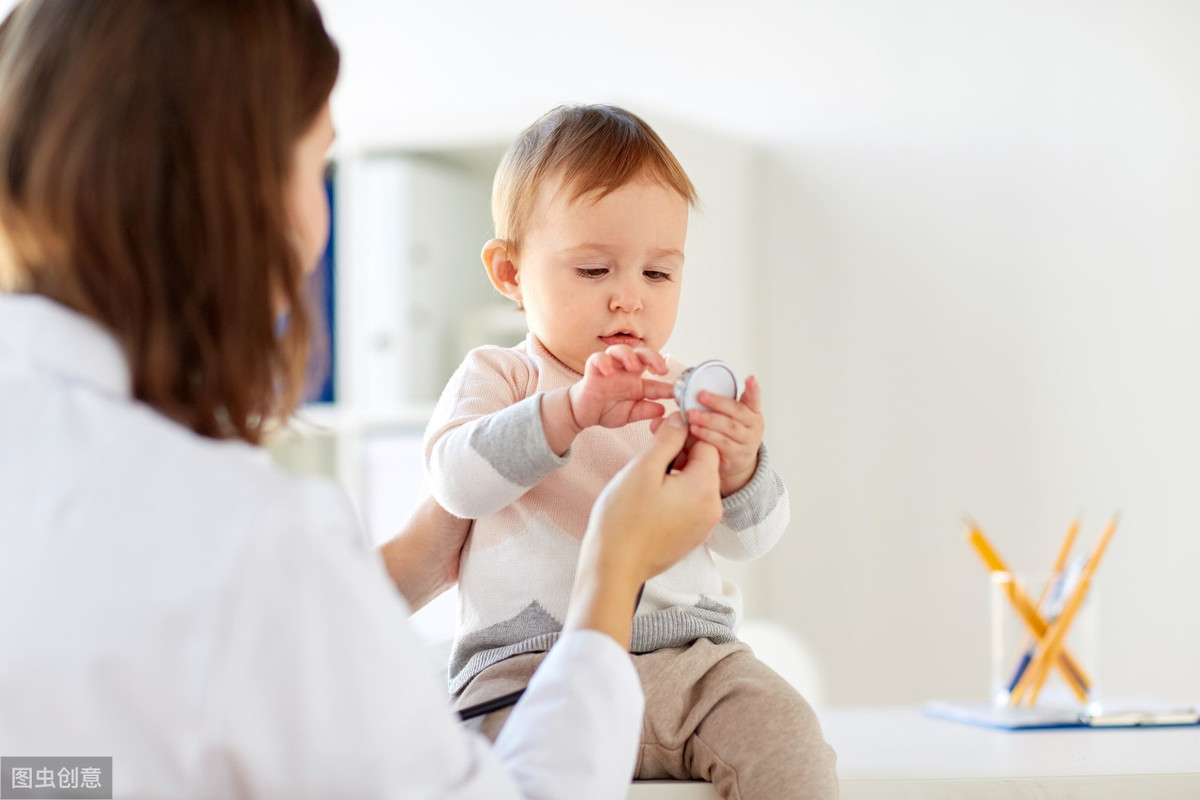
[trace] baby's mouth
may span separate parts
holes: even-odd
[[[607,346],[611,346],[619,344],[624,344],[632,347],[636,347],[642,345],[642,339],[634,333],[627,331],[619,331],[611,334],[599,336],[600,340]]]

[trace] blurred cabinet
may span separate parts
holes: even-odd
[[[491,287],[479,257],[483,244],[491,237],[490,198],[492,177],[504,149],[499,146],[431,151],[376,151],[340,155],[336,161],[334,219],[334,402],[306,405],[288,430],[270,446],[278,462],[296,472],[327,474],[343,485],[355,502],[373,539],[383,540],[400,526],[418,495],[421,474],[420,441],[426,421],[443,386],[468,350],[485,343],[512,345],[525,336],[524,316]]]
[[[490,286],[479,253],[491,234],[490,195],[492,177],[501,152],[492,153],[374,153],[339,161],[339,279],[339,403],[359,414],[389,416],[398,409],[432,405],[467,349],[487,342],[514,343],[524,334],[524,317]]]

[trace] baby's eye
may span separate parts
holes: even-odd
[[[671,277],[670,273],[657,270],[645,270],[642,274],[652,282],[670,281]]]
[[[589,278],[598,278],[603,276],[608,273],[608,268],[596,267],[589,268],[577,268],[577,274],[582,277]]]

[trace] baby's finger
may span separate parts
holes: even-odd
[[[609,346],[604,352],[607,355],[612,358],[615,364],[619,364],[623,370],[639,374],[645,370],[641,360],[630,346],[622,344]]]
[[[585,365],[585,373],[590,369],[599,374],[606,377],[612,374],[613,370],[613,362],[612,357],[605,351],[594,353],[589,356]]]
[[[747,425],[751,424],[756,413],[747,406],[738,400],[714,393],[708,390],[704,390],[699,393],[697,398],[702,405],[714,412],[737,420]]]
[[[651,379],[643,379],[643,394],[645,398],[652,399],[669,399],[674,397],[674,387],[670,384],[664,382]]]
[[[712,445],[722,452],[726,453],[739,445],[744,444],[723,432],[710,427],[692,425],[688,427],[690,435],[698,440]]]
[[[751,417],[748,423],[723,414],[703,411],[698,409],[688,411],[688,421],[691,426],[714,431],[720,433],[732,441],[743,442],[748,442],[755,437],[756,426],[754,424],[755,420]]]
[[[756,377],[752,375],[746,378],[745,387],[741,396],[740,401],[744,404],[752,411],[756,413],[761,413],[761,393],[759,384]]]
[[[666,360],[663,356],[651,348],[643,346],[634,349],[635,353],[646,367],[657,374],[667,374],[669,370]]]
[[[642,400],[637,402],[630,411],[628,422],[635,422],[649,419],[656,421],[663,418],[665,414],[665,409],[661,404],[646,400]],[[652,427],[652,432],[657,432],[657,427]]]

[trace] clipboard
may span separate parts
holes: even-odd
[[[1122,703],[1106,705],[1094,710],[1085,710],[1080,713],[1081,722],[1091,727],[1149,727],[1191,725],[1200,724],[1200,707],[1154,703]]]
[[[994,729],[1012,731],[1024,730],[1153,727],[1192,726],[1200,724],[1200,706],[1164,703],[1160,701],[1124,701],[1087,709],[1068,707],[998,707],[986,702],[970,703],[960,702],[930,701],[921,708],[927,716]]]

